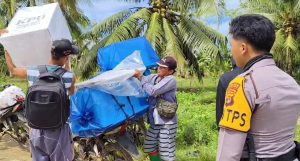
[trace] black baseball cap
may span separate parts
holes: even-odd
[[[73,55],[77,55],[79,52],[79,48],[70,41],[71,40],[65,39],[60,39],[62,40],[57,40],[53,41],[52,46],[52,51],[57,55],[61,55],[66,56],[71,54]]]
[[[158,62],[157,63],[159,66],[166,67],[172,70],[175,70],[177,67],[177,62],[174,58],[170,56],[167,56],[163,58]]]

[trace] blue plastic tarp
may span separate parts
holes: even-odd
[[[147,97],[140,97],[114,96],[101,91],[92,87],[79,89],[71,98],[71,105],[70,126],[74,136],[87,137],[94,137],[104,133],[110,131],[119,126],[129,119],[136,119],[144,115],[148,111],[149,105],[147,101]],[[99,50],[98,57],[98,62],[102,72],[111,70],[115,67],[125,58],[137,50],[141,53],[142,60],[147,69],[155,67],[159,58],[145,38],[136,38],[108,46]]]
[[[72,131],[73,135],[77,136],[86,137],[94,137],[104,133],[113,129],[124,123],[125,120],[134,118],[138,118],[147,112],[148,108],[148,101],[144,98],[117,96],[113,96],[95,89],[88,88],[84,88],[75,93],[75,94],[71,99],[71,105],[72,109],[70,119],[71,124],[70,124]]]
[[[98,64],[102,72],[109,70],[111,70],[116,66],[125,58],[131,54],[135,51],[140,51],[141,56],[144,64],[147,68],[151,68],[157,66],[157,64],[156,64],[159,60],[159,58],[154,50],[151,46],[149,42],[143,37],[139,37],[139,38],[130,39],[128,40],[113,44],[103,48],[98,49]]]
[[[135,51],[135,52],[128,56],[117,65],[114,69],[107,71],[99,73],[99,75],[93,78],[86,81],[82,82],[76,84],[76,89],[85,88],[85,87],[89,87],[100,90],[107,93],[118,96],[133,96],[142,97],[146,94],[142,88],[141,84],[139,80],[135,78],[133,78],[133,76],[137,70],[144,72],[146,69],[145,65],[144,65],[139,51]]]

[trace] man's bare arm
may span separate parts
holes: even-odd
[[[5,50],[5,57],[7,66],[9,70],[12,75],[13,76],[14,76],[18,77],[22,79],[26,79],[27,77],[27,70],[24,68],[17,68],[13,62],[11,57],[9,53]],[[1,36],[6,33],[7,33],[9,32],[5,29],[1,29],[0,32],[0,36]]]
[[[11,58],[11,57],[7,51],[5,51],[5,57],[7,66],[9,70],[12,75],[13,76],[23,79],[27,79],[27,70],[24,68],[17,68],[14,64]]]

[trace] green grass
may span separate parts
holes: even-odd
[[[218,82],[216,81],[217,79],[213,77],[208,77],[210,78],[204,78],[204,79],[200,81],[196,78],[191,78],[187,79],[177,78],[177,83],[178,91],[194,92],[209,91],[215,91],[216,87],[216,86]]]
[[[178,131],[176,140],[177,146],[177,150],[176,155],[178,161],[210,161],[215,160],[217,145],[217,127],[215,124],[215,113],[216,79],[212,78],[204,78],[202,82],[198,82],[197,80],[190,80],[178,79],[178,100],[179,104],[178,115]]]
[[[25,93],[27,90],[28,86],[29,86],[27,81],[25,80],[18,79],[16,78],[12,78],[0,76],[0,86],[6,85],[11,84],[9,85],[14,85],[20,87]]]
[[[300,125],[297,125],[296,131],[295,140],[298,140],[296,141],[300,142]]]

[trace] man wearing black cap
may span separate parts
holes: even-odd
[[[51,160],[68,161],[73,161],[73,148],[71,134],[69,126],[66,122],[60,128],[52,129],[40,129],[30,128],[30,147],[33,161],[47,161]],[[78,54],[78,48],[72,44],[69,40],[65,39],[53,41],[51,52],[51,58],[49,61],[48,65],[45,65],[46,69],[48,73],[54,72],[68,63],[70,54]],[[8,68],[12,75],[13,76],[28,80],[30,86],[39,78],[40,72],[37,67],[33,67],[29,69],[21,68],[16,67],[13,62],[8,52],[5,50],[5,57]],[[74,93],[75,76],[71,71],[66,71],[61,77],[63,81],[65,87],[69,96]],[[49,116],[50,120],[54,116]],[[0,35],[3,33],[3,29]]]
[[[157,63],[158,65],[157,74],[152,74],[148,76],[142,76],[138,70],[133,76],[141,80],[142,87],[149,96],[148,102],[150,106],[148,114],[148,118],[150,126],[145,137],[144,151],[149,154],[150,161],[175,161],[175,141],[177,129],[177,123],[178,121],[176,112],[175,110],[175,114],[167,118],[163,115],[161,115],[159,111],[157,106],[160,99],[162,99],[171,103],[177,103],[176,94],[177,86],[175,77],[172,75],[175,73],[177,66],[176,60],[172,57],[166,56]]]

